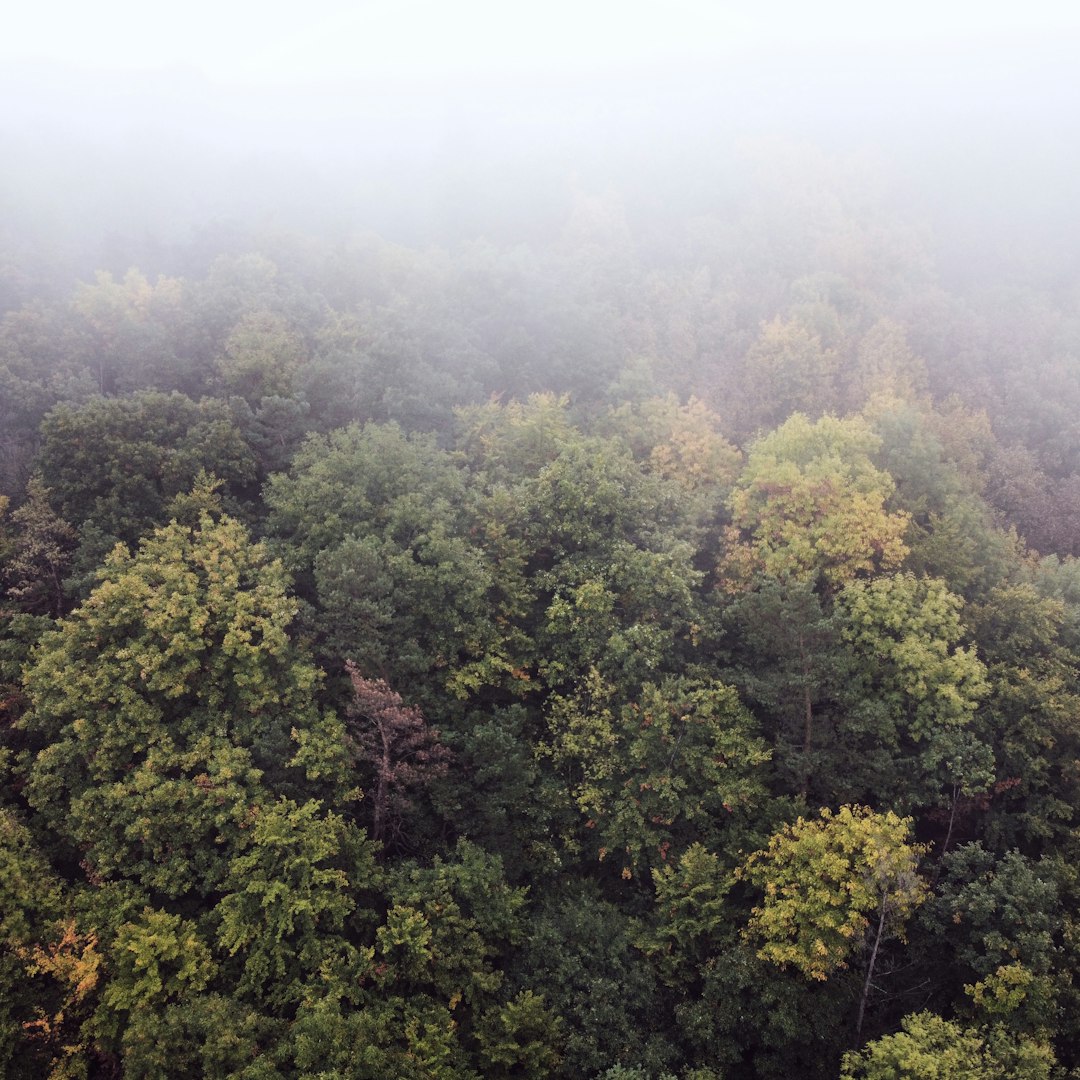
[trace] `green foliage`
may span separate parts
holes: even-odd
[[[29,1075],[35,1066],[40,1068],[41,1060],[32,1043],[26,1041],[27,1025],[33,1023],[36,1007],[40,1009],[43,996],[39,982],[29,978],[26,962],[35,946],[51,935],[52,929],[62,910],[62,894],[60,884],[26,826],[8,808],[0,808],[0,1070],[11,1076]],[[19,1058],[25,1062],[25,1071],[19,1071]]]
[[[569,410],[569,398],[551,393],[531,394],[527,400],[512,400],[504,405],[493,401],[481,406],[461,407],[457,413],[457,444],[475,469],[483,468],[496,482],[511,482],[536,475],[547,465],[556,460],[564,446],[578,438]]]
[[[832,1080],[844,1076],[1056,1077],[1080,1070],[1079,820],[1080,492],[1076,310],[1069,288],[977,288],[982,260],[942,259],[854,163],[772,146],[723,162],[725,202],[662,200],[574,193],[550,200],[543,226],[519,237],[497,176],[477,189],[502,217],[476,242],[463,212],[445,245],[412,250],[368,236],[326,242],[273,229],[208,229],[161,248],[113,238],[106,254],[116,268],[138,247],[145,268],[69,287],[42,274],[51,250],[17,230],[0,248],[0,671],[0,1070],[16,1080],[46,1077],[473,1080],[521,1076],[592,1080]],[[916,834],[934,854],[932,888],[919,876]],[[348,658],[369,699],[349,710]],[[264,550],[233,520],[238,514],[270,537]]]
[[[127,391],[146,386],[170,387],[179,366],[175,353],[176,331],[185,298],[182,281],[160,275],[153,283],[134,266],[118,281],[109,271],[97,271],[94,283],[79,283],[71,307],[80,316],[92,346],[91,355],[98,392],[102,394]]]
[[[846,380],[848,401],[851,409],[861,409],[869,403],[887,397],[895,400],[910,401],[925,395],[927,379],[926,365],[923,359],[915,355],[908,342],[905,327],[888,317],[878,320],[859,340],[852,369]]]
[[[195,994],[206,988],[215,971],[209,948],[200,938],[194,924],[163,911],[146,908],[138,922],[123,923],[110,949],[113,969],[103,996],[104,1007],[115,1012],[131,1012],[152,1007],[168,999]]]
[[[687,986],[702,971],[712,955],[716,953],[729,928],[730,916],[727,895],[733,883],[730,872],[724,870],[718,857],[696,842],[680,855],[677,863],[669,863],[653,871],[657,913],[655,921],[644,942],[644,950],[653,959],[664,982],[672,987]]]
[[[559,1062],[563,1024],[547,1008],[542,997],[527,989],[497,1010],[490,1011],[477,1027],[478,1057],[484,1068],[483,1075],[494,1080],[520,1076],[539,1080],[552,1074]]]
[[[204,512],[197,529],[171,524],[146,540],[134,556],[119,548],[108,559],[101,582],[85,603],[39,642],[25,680],[31,705],[22,725],[41,747],[28,768],[27,796],[46,822],[82,852],[93,873],[104,879],[132,879],[172,896],[213,891],[224,880],[229,856],[245,847],[259,808],[271,791],[339,790],[344,752],[341,725],[320,713],[313,699],[319,674],[291,644],[287,632],[297,607],[287,594],[283,570],[230,518],[215,522]]]
[[[844,689],[852,664],[840,638],[842,619],[836,610],[829,611],[811,582],[782,582],[766,579],[753,591],[740,594],[722,615],[735,634],[732,680],[765,717],[762,730],[774,747],[773,758],[780,783],[786,791],[827,796],[836,789],[837,759],[843,756],[840,716]]]
[[[453,459],[427,439],[407,439],[396,427],[369,425],[337,431],[325,439],[312,437],[298,452],[290,476],[273,476],[266,491],[271,531],[289,543],[285,553],[305,584],[311,582],[322,612],[318,620],[325,653],[337,661],[352,657],[361,669],[401,685],[439,670],[442,682],[465,659],[482,654],[490,631],[486,597],[491,581],[485,558],[467,538],[464,480]]]
[[[76,540],[76,531],[53,511],[49,503],[50,492],[38,475],[28,481],[26,502],[11,514],[14,537],[10,554],[6,559],[0,558],[3,579],[7,587],[7,595],[23,612],[59,616],[65,607],[64,579]],[[0,517],[4,508],[0,504]]]
[[[87,593],[97,567],[118,539],[131,546],[154,527],[165,524],[168,500],[190,489],[201,472],[218,476],[233,497],[243,492],[255,480],[255,461],[225,401],[209,400],[197,403],[178,393],[140,392],[125,398],[96,398],[81,406],[60,405],[44,419],[41,430],[42,446],[37,462],[50,490],[52,503],[62,518],[80,530],[80,546],[72,568],[78,586]]]
[[[738,475],[741,464],[741,454],[721,433],[721,418],[699,399],[693,396],[684,406],[670,394],[647,398],[636,405],[626,404],[614,408],[606,425],[629,444],[636,459],[643,461],[651,471],[678,484],[690,497],[700,501],[699,513],[705,514],[716,509],[717,503],[727,496]]]
[[[374,875],[371,849],[335,813],[323,813],[320,804],[312,800],[300,805],[284,798],[260,808],[251,830],[250,847],[231,861],[222,888],[225,894],[215,908],[218,945],[230,956],[240,956],[244,964],[237,985],[238,993],[277,1007],[300,1000],[307,982],[319,972],[335,953],[350,948],[339,936],[356,904],[354,890],[370,885]]]
[[[845,621],[843,635],[864,662],[876,656],[889,676],[880,688],[890,706],[909,711],[908,727],[914,740],[927,739],[936,728],[962,725],[969,722],[980,698],[986,695],[985,670],[972,648],[955,647],[964,631],[958,615],[963,601],[948,592],[943,582],[903,574],[849,585],[837,600]]]
[[[237,394],[252,402],[271,396],[288,394],[295,374],[304,359],[304,344],[282,316],[266,310],[246,313],[232,329],[225,341],[223,350],[216,363],[217,374],[227,392]]]
[[[812,1080],[834,1080],[842,1048],[850,1044],[849,1018],[853,999],[858,993],[856,974],[837,970],[826,982],[809,981],[795,970],[785,972],[757,956],[754,948],[739,938],[736,931],[707,960],[697,982],[684,989],[674,1009],[674,1021],[680,1037],[680,1056],[705,1067],[712,1066],[723,1076],[740,1073],[748,1059],[753,1061],[751,1077],[799,1076]]]
[[[177,1065],[191,1054],[190,1029],[181,1040],[174,1037],[177,1014],[195,1011],[217,969],[207,945],[202,941],[193,923],[163,911],[146,907],[137,921],[122,923],[109,949],[110,968],[98,1010],[88,1027],[94,1033],[97,1047],[115,1047],[124,1062],[125,1073],[136,1076],[177,1075]]]
[[[303,1003],[291,1028],[289,1055],[299,1075],[324,1080],[378,1080],[392,1076],[407,1080],[480,1080],[456,1036],[456,1023],[451,1011],[424,998],[405,999],[385,994],[360,1010],[343,1009],[335,1002],[324,999]]]
[[[203,992],[186,1000],[164,1005],[159,1009],[130,1017],[123,1036],[120,1053],[124,1075],[146,1080],[183,1080],[195,1075],[218,1080],[284,1080],[288,1073],[279,1068],[280,1047],[286,1040],[285,1025],[255,1011],[226,995],[216,992]]]
[[[979,597],[1015,573],[1024,556],[1015,532],[1001,528],[979,493],[984,482],[982,467],[987,441],[994,442],[985,418],[957,408],[954,401],[931,410],[926,404],[918,407],[894,398],[876,399],[865,413],[882,442],[874,461],[894,478],[896,487],[889,505],[910,515],[910,525],[904,538],[910,549],[904,564],[915,573],[945,580],[950,590],[969,598]]]
[[[875,1040],[859,1053],[851,1052],[844,1056],[841,1080],[1007,1080],[1048,1080],[1053,1075],[1054,1055],[1049,1047],[1032,1040],[1013,1040],[999,1032],[968,1028],[930,1013],[923,1012],[904,1017],[901,1032]]]
[[[567,771],[574,779],[570,794],[596,839],[590,842],[601,861],[610,856],[627,878],[640,867],[656,867],[666,860],[670,849],[678,850],[697,837],[723,835],[724,818],[744,821],[765,795],[760,770],[770,752],[756,734],[755,725],[730,686],[675,678],[643,686],[637,698],[614,713],[612,690],[592,674],[577,697],[552,699],[550,719],[551,740],[544,748],[560,771]]]
[[[588,883],[554,889],[549,881],[549,897],[530,911],[528,930],[513,971],[514,985],[534,988],[561,1019],[559,1044],[563,1067],[555,1075],[592,1076],[614,1062],[645,1064],[656,1070],[670,1061],[675,1051],[671,1041],[670,1013],[650,965],[642,963],[637,941],[642,925]]]
[[[939,801],[941,788],[947,783],[966,795],[986,790],[994,778],[990,751],[967,733],[978,705],[987,696],[986,670],[973,648],[958,644],[966,634],[959,617],[963,602],[940,581],[917,578],[909,573],[850,583],[837,597],[836,606],[842,622],[842,635],[855,656],[848,691],[850,715],[843,722],[850,792],[859,795],[890,788],[893,805],[906,809]],[[908,775],[896,776],[896,763],[886,756],[902,754]]]
[[[836,398],[835,386],[837,359],[835,350],[828,348],[814,328],[803,319],[777,317],[761,326],[759,334],[745,356],[745,385],[741,388],[746,414],[741,426],[744,431],[770,429],[781,423],[797,410],[815,419],[831,409]]]
[[[504,980],[497,960],[522,939],[525,890],[506,885],[499,860],[468,841],[459,840],[452,861],[436,857],[430,867],[404,864],[391,873],[386,891],[392,905],[386,924],[378,930],[376,953],[378,963],[385,966],[380,978],[389,984],[432,995],[453,1010],[461,1001],[476,1008],[490,1002]]]
[[[615,1065],[601,1073],[596,1074],[596,1080],[655,1080],[675,1080],[674,1075],[666,1071],[660,1074],[655,1074],[644,1068]],[[703,1074],[703,1080],[707,1080],[708,1074]]]
[[[1076,825],[1076,773],[1069,764],[1080,750],[1080,732],[1075,721],[1077,666],[1074,652],[1069,643],[1072,608],[1061,599],[1041,595],[1032,584],[1019,583],[996,588],[971,610],[971,622],[988,665],[989,705],[979,718],[982,737],[994,747],[1001,779],[991,804],[986,836],[998,846],[1023,845],[1027,851],[1053,850]]]
[[[677,542],[666,544],[666,550],[655,551],[616,539],[585,555],[566,558],[549,571],[538,574],[535,581],[544,594],[554,594],[533,631],[539,655],[536,661],[542,680],[554,689],[574,685],[592,670],[628,691],[673,666],[677,656],[696,641],[702,617],[696,595],[701,576],[693,565],[691,547]]]
[[[1036,974],[1017,961],[997,967],[996,971],[973,984],[965,985],[964,992],[970,998],[972,1010],[977,1018],[996,1027],[1002,1032],[1009,1031],[1015,1034],[1036,1036],[1042,1040],[1048,1040],[1055,1032],[1058,1012],[1054,983],[1050,978]]]
[[[1052,1016],[1054,1006],[1046,999],[1051,990],[1048,979],[1059,964],[1055,940],[1055,913],[1059,908],[1059,889],[1052,866],[1034,862],[1013,850],[997,858],[977,842],[959,847],[945,857],[935,892],[919,914],[919,923],[931,934],[933,955],[925,963],[938,967],[947,956],[947,978],[938,979],[956,995],[964,982],[981,986],[977,996],[992,1000],[1009,974],[1004,969],[1019,965],[1025,974],[1027,1005],[1015,1002],[1016,1025],[1030,1029],[1032,1019],[1042,1024]]]

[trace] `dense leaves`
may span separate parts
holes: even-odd
[[[843,163],[775,147],[750,150],[730,207],[690,216],[575,191],[549,239],[461,241],[452,252],[347,237],[334,244],[283,234],[209,233],[140,269],[116,268],[11,307],[0,327],[0,1070],[15,1078],[97,1078],[719,1080],[1064,1077],[1080,1070],[1080,736],[1076,290],[951,293],[936,279],[929,241],[875,197],[852,198]]]
[[[87,601],[40,641],[25,677],[30,706],[21,724],[41,748],[28,764],[26,793],[31,804],[76,851],[97,878],[132,881],[172,897],[213,892],[224,879],[228,856],[246,846],[246,835],[270,791],[293,792],[313,782],[316,790],[334,790],[345,753],[339,727],[313,701],[319,674],[290,643],[287,630],[297,608],[286,593],[283,573],[237,522],[204,514],[196,529],[174,523],[148,537],[134,556],[119,546],[108,559],[100,582]]]
[[[758,943],[761,957],[781,966],[791,965],[809,978],[823,981],[868,945],[867,936],[873,927],[902,935],[907,919],[924,900],[927,886],[916,870],[920,850],[909,841],[910,820],[846,805],[835,815],[824,809],[818,819],[800,819],[773,837],[767,848],[750,856],[743,873],[764,893],[762,902],[753,909],[747,935]]]

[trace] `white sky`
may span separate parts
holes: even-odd
[[[315,83],[353,77],[448,77],[552,74],[788,51],[906,52],[1007,46],[1012,41],[1055,40],[1080,33],[1080,3],[1036,1],[900,0],[889,4],[865,0],[554,0],[529,5],[511,0],[311,0],[301,3],[274,0],[196,0],[162,6],[143,0],[12,0],[0,22],[0,64],[55,63],[89,72],[181,69],[198,73],[218,83],[249,86]]]

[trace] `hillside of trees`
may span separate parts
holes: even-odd
[[[247,1080],[886,1080],[890,1077],[1055,1080],[1080,1076],[1080,282],[1071,250],[1036,257],[1019,243],[982,266],[968,237],[942,234],[859,157],[776,142],[752,147],[717,200],[664,205],[583,181],[568,185],[530,236],[507,226],[424,242],[207,220],[184,240],[113,235],[88,258],[9,230],[0,249],[0,1072],[17,1080],[240,1078]]]

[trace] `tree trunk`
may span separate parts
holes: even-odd
[[[954,827],[956,813],[959,795],[959,784],[955,783],[953,785],[951,805],[949,821],[946,837],[942,847],[941,855],[942,859],[948,851]]]
[[[859,1006],[856,1029],[856,1038],[861,1035],[865,1011],[883,931],[885,921],[887,894],[883,894],[879,916],[879,922],[875,939],[868,965],[866,977]]]
[[[804,723],[802,755],[803,761],[803,772],[801,794],[804,800],[808,794],[810,778],[810,754],[812,746],[813,726],[813,713],[810,686],[810,674],[805,654],[804,641],[800,634],[798,641],[800,657],[802,663]]]
[[[380,843],[384,838],[390,795],[389,786],[392,769],[392,750],[390,733],[384,717],[380,717],[376,722],[381,742],[381,754],[377,774],[378,778],[374,806],[372,838]]]

